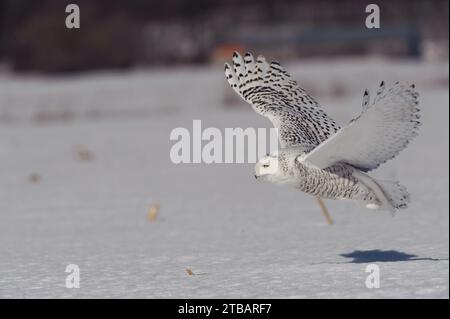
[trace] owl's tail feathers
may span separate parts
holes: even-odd
[[[382,209],[387,210],[394,214],[396,210],[401,209],[407,208],[407,205],[410,201],[410,196],[406,188],[397,181],[388,181],[375,179],[362,172],[356,170],[352,173],[361,182],[373,191],[378,201],[377,203],[369,203],[365,206],[370,209]]]
[[[401,185],[398,181],[394,181],[376,180],[376,181],[382,189],[386,197],[389,201],[392,206],[395,210],[399,209],[403,209],[407,208],[408,204],[410,201],[410,195],[405,186]]]

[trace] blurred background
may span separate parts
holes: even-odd
[[[82,28],[75,31],[68,30],[62,27],[62,14],[69,1],[45,0],[30,1],[24,0],[0,0],[0,57],[15,71],[36,71],[49,73],[146,66],[193,64],[204,64],[227,58],[234,49],[261,51],[284,60],[311,57],[334,57],[346,55],[369,55],[374,54],[435,60],[448,58],[448,0],[403,0],[391,1],[381,0],[376,2],[381,9],[381,29],[364,29],[365,8],[371,1],[351,0],[336,1],[328,0],[278,1],[260,0],[256,1],[218,0],[213,1],[201,0],[191,2],[180,0],[154,1],[138,0],[123,1],[117,0],[105,2],[99,1],[80,0],[76,2],[82,10]]]
[[[360,297],[448,297],[448,240],[449,182],[448,175],[449,107],[449,2],[445,0],[279,0],[195,0],[115,0],[103,1],[81,0],[0,0],[0,257],[0,297]],[[410,208],[393,218],[388,214],[368,212],[356,204],[327,201],[335,225],[328,227],[313,199],[297,190],[254,181],[252,164],[176,165],[170,161],[170,132],[178,126],[192,130],[192,119],[202,119],[202,127],[270,127],[270,121],[258,115],[231,90],[223,75],[223,62],[231,60],[233,50],[248,51],[279,61],[298,83],[317,99],[329,115],[343,125],[360,113],[364,88],[374,93],[382,79],[390,86],[396,81],[415,83],[420,94],[423,124],[419,136],[405,151],[372,174],[383,179],[398,179],[410,189],[413,200]],[[394,251],[394,256],[411,256],[383,266],[383,289],[365,289],[363,269],[342,256],[367,255],[377,263],[372,252]],[[80,265],[83,288],[76,291],[64,288],[65,266],[71,262]],[[66,29],[66,5],[72,2],[80,7],[81,29]],[[366,29],[367,4],[376,3],[380,9],[380,29]],[[423,261],[409,260],[412,255]]]
[[[222,0],[210,1],[201,0],[192,2],[177,0],[158,1],[136,0],[124,1],[116,0],[107,2],[83,0],[77,1],[81,12],[81,29],[69,29],[65,28],[66,8],[70,1],[48,0],[0,0],[0,78],[35,78],[34,91],[38,88],[39,79],[71,78],[84,75],[121,72],[122,76],[145,75],[162,72],[159,84],[176,85],[162,80],[172,72],[189,68],[192,74],[209,69],[220,75],[223,63],[231,57],[233,50],[250,51],[286,63],[303,62],[302,71],[315,64],[324,66],[316,71],[332,71],[339,61],[359,60],[362,66],[383,60],[387,70],[395,71],[387,64],[397,61],[409,61],[411,65],[427,64],[429,68],[443,69],[438,64],[448,65],[449,29],[447,0],[415,0],[377,1],[381,14],[381,29],[369,29],[365,27],[366,7],[371,1],[352,0],[334,1],[330,0],[276,1],[263,0],[253,1]],[[0,122],[27,120],[38,121],[70,120],[79,117],[102,118],[108,116],[141,116],[157,110],[168,112],[189,102],[182,98],[177,102],[169,101],[176,97],[158,96],[158,105],[152,105],[151,92],[140,89],[125,79],[122,88],[123,94],[115,90],[116,99],[109,100],[108,80],[120,82],[120,76],[96,79],[94,86],[78,95],[76,85],[49,95],[14,90],[18,86],[9,81],[10,90],[5,83],[0,89]],[[331,73],[318,81],[316,77],[301,77],[302,85],[315,95],[339,97],[365,89],[355,77],[334,78]],[[217,106],[244,106],[223,82],[219,101],[212,103]],[[423,82],[448,85],[447,71],[441,70],[439,74],[423,73]],[[136,91],[149,96],[136,98],[130,91]],[[180,84],[182,89],[195,84],[184,82]],[[122,98],[129,102],[123,107]],[[297,72],[293,65],[291,74]]]

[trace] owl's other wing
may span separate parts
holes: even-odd
[[[365,92],[363,102],[363,110],[361,114],[340,130],[305,156],[303,160],[308,162],[319,168],[325,168],[337,163],[347,163],[364,171],[368,171],[376,168],[383,163],[398,155],[418,133],[419,122],[418,95],[414,85],[409,86],[397,83],[387,91],[383,81],[372,104],[371,105],[368,91]]]

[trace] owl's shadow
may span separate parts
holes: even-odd
[[[392,250],[366,250],[362,251],[360,250],[356,250],[350,253],[340,254],[340,256],[347,258],[351,258],[350,263],[361,263],[384,262],[414,261],[423,260],[436,261],[441,259],[427,258],[422,258],[412,254],[405,253],[400,251]]]

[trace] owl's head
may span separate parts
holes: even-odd
[[[278,156],[277,154],[273,154],[271,155],[267,155],[261,158],[255,166],[255,178],[260,178],[258,177],[266,176],[267,177],[271,175],[275,175],[278,171]]]

